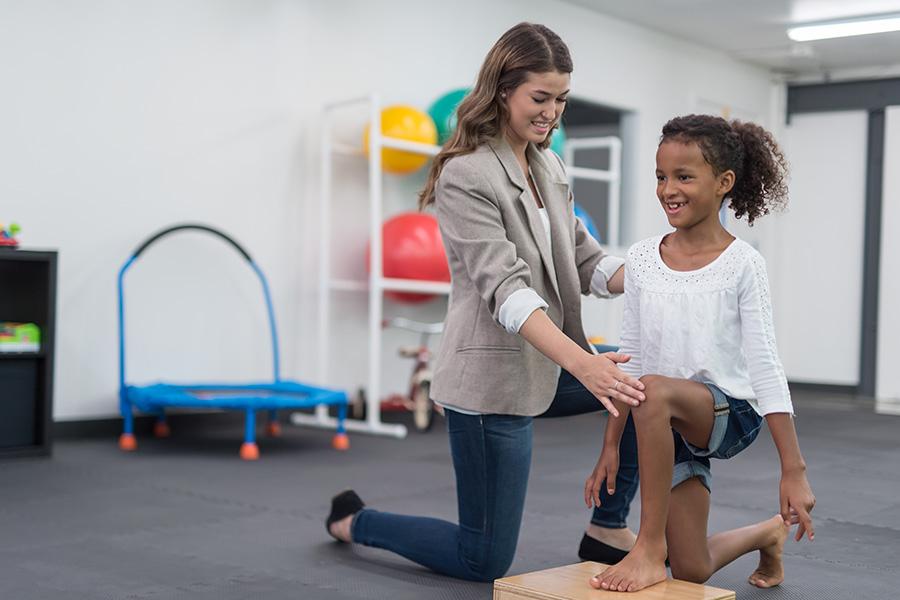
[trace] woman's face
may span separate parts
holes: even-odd
[[[506,93],[506,97],[500,99],[505,100],[509,113],[506,135],[513,145],[532,143],[538,144],[544,141],[554,125],[559,122],[566,104],[570,81],[570,74],[554,72],[529,73],[527,79],[516,88]]]

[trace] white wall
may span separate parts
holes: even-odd
[[[633,111],[624,126],[629,138],[625,178],[634,195],[623,200],[624,238],[631,242],[666,228],[654,196],[653,160],[660,127],[671,116],[694,110],[699,99],[768,116],[771,84],[766,73],[708,49],[555,0],[438,3],[407,0],[391,2],[234,1],[212,0],[141,2],[20,0],[0,7],[0,53],[11,58],[0,63],[5,92],[0,98],[0,157],[6,169],[0,184],[0,219],[21,221],[25,245],[61,249],[56,419],[116,414],[115,271],[136,243],[151,231],[177,220],[199,220],[221,226],[244,242],[270,276],[279,313],[287,374],[310,380],[316,362],[315,315],[319,110],[325,101],[376,91],[387,101],[426,106],[444,91],[471,83],[488,48],[505,29],[522,19],[545,23],[567,40],[574,57],[573,95]],[[158,248],[133,275],[135,303],[132,339],[145,339],[133,358],[134,375],[264,376],[268,357],[256,336],[264,325],[254,283],[226,251],[194,235]],[[343,227],[335,246],[337,264],[349,274],[360,275],[365,238],[362,163],[346,162],[338,173],[347,190],[334,207]],[[364,382],[365,304],[360,294],[336,298],[340,327],[333,343],[347,369],[332,381],[351,388]],[[387,182],[390,212],[412,207],[422,174]],[[172,277],[177,294],[163,294],[165,299],[199,308],[163,307],[152,298],[162,276]],[[441,318],[441,302],[413,310],[413,316]],[[362,116],[347,115],[349,139],[358,139]],[[400,385],[400,362],[389,363],[385,383]],[[246,315],[245,325],[231,320],[223,333],[221,317]],[[161,355],[149,353],[154,346],[171,350]]]
[[[876,407],[884,412],[900,413],[900,318],[895,314],[900,303],[900,236],[896,235],[900,227],[900,171],[896,167],[900,162],[900,107],[889,107],[886,111],[885,141],[881,239],[880,268],[880,284],[878,330],[878,361],[876,369]]]
[[[772,222],[777,235],[777,245],[769,248],[775,320],[778,325],[779,346],[787,377],[793,381],[848,385],[858,385],[861,332],[867,130],[868,116],[864,110],[794,115],[783,137],[783,148],[791,166],[790,197],[787,213]]]
[[[3,2],[0,13],[0,77],[5,91],[0,96],[0,162],[4,167],[0,185],[0,220],[21,222],[24,246],[60,249],[57,362],[54,416],[63,420],[116,414],[117,365],[115,290],[116,271],[136,244],[154,230],[176,221],[199,220],[224,228],[245,244],[270,275],[285,334],[297,329],[296,298],[302,273],[295,269],[302,196],[304,116],[300,101],[310,90],[298,76],[308,59],[306,6],[302,2],[109,2],[97,0],[76,3],[44,1]],[[170,375],[222,379],[268,375],[268,357],[252,344],[265,323],[255,282],[228,250],[191,235],[149,253],[145,264],[138,264],[130,281],[136,319],[129,322],[134,349],[133,374],[138,380]],[[158,296],[161,302],[148,307],[150,286],[162,284],[165,270],[175,283]],[[290,370],[296,370],[298,335],[284,336]],[[168,351],[151,356],[145,350],[167,346]]]

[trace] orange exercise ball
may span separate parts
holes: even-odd
[[[438,137],[437,129],[433,120],[428,114],[414,107],[405,105],[395,105],[383,109],[381,113],[381,132],[383,136],[427,144],[436,145]],[[387,148],[382,148],[382,170],[397,174],[407,174],[416,171],[430,160],[428,155]],[[369,154],[369,134],[370,126],[367,124],[364,135],[364,150],[367,157]]]
[[[450,281],[449,266],[436,219],[433,215],[411,212],[395,216],[386,221],[382,227],[383,260],[382,267],[384,277],[391,278],[446,282]],[[386,295],[394,300],[410,303],[420,303],[435,297],[431,294],[388,291]]]

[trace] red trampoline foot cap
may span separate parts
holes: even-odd
[[[259,457],[259,450],[257,444],[245,442],[242,445],[240,449],[240,457],[244,460],[257,460]]]
[[[137,442],[134,434],[124,433],[120,435],[118,443],[119,447],[123,451],[135,451],[137,448]]]
[[[168,424],[169,423],[157,421],[154,425],[154,429],[153,432],[155,437],[160,438],[168,438],[171,434],[171,430]]]

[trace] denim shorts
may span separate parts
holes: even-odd
[[[693,477],[697,477],[708,491],[711,487],[710,458],[729,459],[735,456],[752,443],[758,435],[763,419],[746,400],[731,398],[714,385],[706,384],[712,395],[714,407],[714,422],[707,449],[698,448],[686,442],[681,435],[673,430],[675,449],[675,463],[673,473],[672,488]]]

